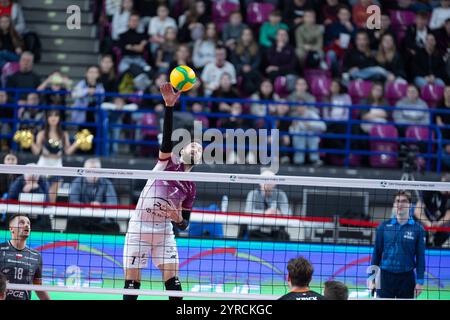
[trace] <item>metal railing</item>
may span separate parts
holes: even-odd
[[[393,125],[398,128],[405,128],[412,125],[389,121],[384,123],[360,120],[354,115],[358,112],[372,108],[372,106],[364,105],[338,105],[342,108],[349,108],[347,120],[312,119],[295,116],[287,116],[271,115],[269,111],[269,105],[287,104],[291,108],[298,106],[308,106],[320,109],[335,106],[327,103],[311,103],[301,102],[218,98],[181,96],[180,101],[179,112],[189,112],[189,104],[200,103],[206,109],[214,103],[239,103],[243,105],[244,113],[235,117],[251,122],[257,122],[265,124],[259,128],[276,129],[278,121],[323,121],[328,125],[336,123],[346,127],[345,133],[324,132],[320,133],[304,132],[280,132],[280,137],[287,136],[292,137],[297,136],[318,137],[322,139],[345,141],[345,149],[333,149],[321,147],[317,149],[299,149],[292,146],[280,146],[280,152],[292,153],[297,152],[318,152],[322,154],[340,155],[344,157],[344,166],[350,167],[350,156],[370,156],[383,154],[398,157],[398,153],[386,151],[379,152],[366,149],[356,149],[352,147],[352,142],[359,141],[369,142],[373,140],[406,144],[411,143],[426,145],[426,152],[421,151],[418,155],[426,160],[426,172],[434,169],[439,173],[442,168],[442,159],[445,154],[444,145],[450,144],[450,140],[443,140],[442,129],[450,130],[450,125],[442,126],[436,125],[433,120],[437,112],[442,113],[450,113],[450,109],[446,111],[430,108],[426,110],[405,107],[401,109],[429,113],[431,121],[429,125],[414,125],[428,128],[428,138],[424,141],[408,138],[373,137],[369,135],[352,133],[352,128],[361,124],[386,125]],[[112,134],[113,130],[130,131],[148,130],[159,131],[159,125],[153,126],[143,125],[140,121],[146,113],[155,113],[154,106],[145,105],[145,100],[162,101],[161,95],[104,93],[95,95],[97,103],[94,107],[78,106],[50,106],[46,105],[30,106],[17,103],[23,95],[28,93],[49,94],[63,94],[70,97],[71,93],[67,91],[40,91],[25,89],[1,89],[8,92],[11,101],[1,107],[13,109],[13,117],[1,119],[2,123],[9,123],[11,128],[10,133],[0,135],[2,139],[11,139],[16,131],[25,125],[41,126],[43,121],[24,120],[19,118],[18,112],[19,108],[46,110],[59,110],[68,114],[70,120],[70,112],[75,110],[94,113],[95,122],[86,122],[80,123],[69,120],[62,123],[66,127],[91,128],[95,133],[94,143],[96,156],[109,156],[112,150],[111,146],[115,144],[150,146],[159,146],[156,138],[150,141],[144,140],[138,134],[134,137],[123,139],[117,139]],[[114,98],[121,97],[136,102],[142,106],[136,111],[118,110],[104,110],[101,106],[106,97]],[[195,117],[203,116],[209,119],[225,119],[230,117],[229,113],[203,111],[199,113],[191,113]],[[260,104],[265,106],[266,116],[257,116],[244,111],[252,104]],[[136,119],[135,123],[122,123],[118,120],[122,114],[130,114]],[[377,106],[376,108],[391,112],[399,108],[388,106]],[[17,151],[20,147],[13,142],[12,148]],[[240,147],[248,149],[245,145]]]

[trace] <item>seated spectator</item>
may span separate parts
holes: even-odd
[[[74,107],[81,108],[88,108],[92,110],[88,112],[85,110],[72,110],[71,115],[71,121],[77,123],[96,123],[95,110],[98,103],[101,102],[98,95],[104,95],[104,88],[100,78],[100,70],[98,66],[91,66],[87,68],[85,79],[81,80],[74,88],[72,92],[72,97],[74,100]],[[93,133],[95,132],[94,128],[88,127],[87,129]]]
[[[36,89],[41,83],[40,77],[33,71],[34,63],[34,55],[30,52],[25,51],[21,56],[19,62],[19,71],[8,77],[6,83],[6,87],[12,89]],[[19,94],[19,99],[18,103],[24,104],[26,100],[26,93]],[[9,93],[13,96],[14,96],[14,93]]]
[[[20,4],[17,3],[17,1],[11,0],[2,0],[0,5],[1,7],[0,12],[0,16],[7,15],[11,17],[12,21],[11,21],[16,31],[22,36],[27,32],[26,22],[25,21],[22,8]]]
[[[39,91],[53,91],[56,93],[43,93],[43,103],[47,106],[56,106],[60,107],[62,106],[66,106],[66,97],[68,93],[71,89],[72,84],[72,80],[68,77],[62,74],[58,71],[51,74],[37,89]],[[62,117],[62,121],[64,121],[66,117]]]
[[[374,83],[372,86],[370,95],[366,100],[361,101],[361,105],[369,106],[374,107],[369,109],[361,109],[361,120],[366,121],[381,123],[386,123],[389,117],[388,115],[388,111],[377,107],[386,107],[388,104],[384,97],[384,86],[380,83]],[[362,123],[361,126],[362,131],[367,134],[370,134],[373,124],[369,123]]]
[[[9,119],[13,119],[15,109],[7,106],[8,102],[8,96],[7,92],[2,90],[1,92],[0,90],[0,134],[5,135],[6,135],[11,132],[11,128],[9,123],[3,120]],[[4,138],[0,140],[0,147],[2,151],[5,151],[10,149],[10,143],[11,143],[10,139],[9,139]]]
[[[274,115],[279,118],[276,121],[276,127],[280,132],[280,140],[279,142],[281,147],[285,147],[290,148],[291,146],[291,138],[289,134],[289,129],[292,123],[290,119],[290,112],[291,108],[288,104],[284,103],[283,104],[284,100],[280,99],[279,104],[276,105],[276,112]],[[280,163],[285,164],[290,163],[291,159],[291,153],[286,151],[280,151]]]
[[[147,44],[147,36],[143,33],[138,32],[137,30],[139,23],[139,15],[133,13],[130,17],[128,25],[128,31],[119,35],[119,45],[122,51],[123,56],[118,69],[119,73],[122,73],[128,70],[132,64],[137,65],[146,71],[150,71],[150,67],[147,63],[142,56],[146,48]]]
[[[431,125],[430,117],[430,113],[428,111],[428,105],[419,96],[419,90],[414,84],[409,84],[407,91],[407,96],[396,103],[396,109],[393,113],[393,119],[396,124],[419,125]],[[406,126],[398,126],[398,129],[401,136],[403,136],[406,130]],[[408,110],[403,110],[404,108],[408,108]],[[410,110],[412,109],[418,109],[416,110]]]
[[[287,0],[285,2],[283,14],[283,19],[287,24],[291,30],[295,30],[301,25],[303,24],[305,11],[314,9],[314,1],[308,0]]]
[[[116,206],[118,203],[117,195],[114,187],[110,180],[105,178],[91,177],[77,177],[71,182],[69,201],[72,204],[103,205],[107,205]],[[105,217],[105,218],[70,217],[69,217],[67,223],[66,232],[81,233],[79,232],[111,233],[119,233],[120,229],[117,223],[114,219]],[[84,168],[89,169],[94,169],[101,168],[101,164],[100,159],[92,158],[85,161]]]
[[[6,199],[8,195],[8,191],[10,187],[14,180],[19,176],[15,174],[6,174],[2,173],[4,174],[0,174],[0,198],[2,199]],[[18,163],[18,158],[17,156],[14,152],[10,151],[4,155],[3,159],[2,164],[9,165],[17,165]],[[0,226],[1,224],[6,222],[5,217],[0,214]]]
[[[231,13],[229,18],[229,22],[224,25],[222,32],[222,40],[225,45],[229,50],[233,50],[236,46],[237,41],[241,38],[242,31],[248,27],[243,21],[242,15],[239,11],[235,11]]]
[[[323,27],[317,24],[316,23],[316,13],[312,10],[307,10],[304,14],[304,23],[296,29],[295,33],[296,39],[296,54],[302,65],[305,65],[305,68],[319,68],[323,55]]]
[[[295,74],[299,74],[297,68],[298,68],[297,57],[295,53],[295,49],[289,44],[289,38],[288,31],[280,28],[277,33],[276,41],[272,47],[268,49],[266,58],[267,62],[267,66],[265,69],[266,75],[273,81],[278,76],[283,76]]]
[[[0,71],[6,63],[11,62],[15,62],[19,61],[19,57],[22,53],[23,49],[23,40],[17,32],[11,22],[11,17],[7,15],[0,16]]]
[[[289,207],[289,201],[286,193],[282,190],[277,188],[275,184],[261,184],[259,187],[249,192],[246,198],[246,202],[244,212],[248,214],[282,215],[287,216],[291,214]],[[246,233],[249,240],[275,240],[282,241],[289,240],[289,234],[285,231],[284,227],[268,227],[252,225],[241,225],[239,232],[240,237],[245,237]],[[276,175],[272,171],[266,170],[261,172],[261,175],[267,177]]]
[[[259,86],[259,90],[253,94],[250,98],[252,100],[262,100],[277,101],[281,98],[274,92],[274,88],[272,82],[268,79],[263,79]],[[259,103],[252,103],[250,107],[250,113],[256,116],[263,117],[267,115],[273,115],[276,111],[276,105],[270,104],[267,105]]]
[[[448,0],[441,0],[440,3],[440,7],[436,7],[433,9],[429,25],[430,30],[435,30],[441,28],[444,24],[446,20],[450,18],[450,1]]]
[[[352,6],[352,18],[353,22],[357,28],[362,28],[362,29],[366,28],[366,24],[368,19],[370,15],[367,11],[368,7],[373,4],[372,0],[357,0]]]
[[[396,47],[394,36],[389,33],[385,33],[381,38],[379,47],[375,57],[376,57],[376,61],[380,67],[387,71],[387,75],[386,80],[389,82],[397,81],[406,82],[406,75],[404,67],[403,59]]]
[[[298,257],[289,261],[287,266],[288,274],[288,284],[290,292],[283,296],[278,299],[281,300],[326,300],[323,296],[316,292],[310,290],[309,286],[313,275],[314,269],[312,265],[308,260],[303,257]]]
[[[320,159],[318,150],[319,148],[320,139],[317,135],[326,131],[326,122],[320,121],[320,117],[317,111],[314,107],[304,106],[295,106],[294,109],[296,118],[303,118],[293,120],[289,131],[293,134],[292,139],[293,148],[299,149],[295,151],[293,161],[297,165],[303,165],[305,162],[305,156],[308,152],[310,162],[317,167],[323,163]]]
[[[326,26],[338,21],[338,12],[340,8],[340,1],[338,0],[326,0],[322,5],[320,9],[320,21]]]
[[[291,93],[288,97],[288,101],[295,102],[300,102],[315,103],[316,101],[315,97],[308,92],[308,85],[305,79],[303,78],[299,78],[296,80],[295,91]],[[317,108],[316,108],[312,106],[312,108],[318,112]],[[294,114],[295,116],[295,111]]]
[[[129,20],[131,15],[133,11],[133,0],[122,0],[121,3],[120,8],[117,8],[117,11],[114,12],[111,25],[111,38],[115,41],[119,41],[120,35],[128,30]]]
[[[447,142],[443,142],[443,144],[445,155],[443,158],[443,160],[450,170],[450,110],[450,86],[448,85],[445,87],[443,101],[438,105],[438,109],[436,113],[436,123],[440,128],[442,135],[442,140],[448,140]]]
[[[356,29],[351,20],[351,15],[349,9],[344,6],[340,6],[338,13],[338,21],[326,26],[324,34],[324,49],[326,53],[327,59],[333,73],[333,77],[339,75],[339,62],[344,56],[350,42],[355,36]]]
[[[37,108],[40,103],[39,95],[36,93],[28,93],[26,103],[19,106],[21,106],[18,111],[18,116],[20,120],[36,121],[36,122],[40,121],[44,121],[44,110]],[[22,124],[21,129],[33,129],[37,128],[38,123],[33,123],[29,124]]]
[[[158,72],[166,72],[170,71],[169,67],[173,57],[177,49],[178,44],[177,41],[177,30],[171,27],[168,27],[164,35],[164,41],[158,48],[156,52],[156,57],[155,66],[158,68]]]
[[[445,55],[446,54],[448,55],[450,51],[448,44],[450,37],[450,18],[448,18],[440,29],[435,30],[435,34],[437,45],[438,51]],[[447,58],[447,64],[450,59]]]
[[[190,47],[186,44],[179,44],[174,55],[173,54],[172,60],[170,63],[168,70],[172,70],[176,67],[181,65],[185,65],[189,66],[193,69],[193,65],[191,57],[191,52]]]
[[[195,41],[193,49],[193,63],[196,69],[200,69],[205,67],[209,63],[213,62],[215,58],[215,54],[217,43],[217,37],[218,39],[216,27],[214,23],[207,23],[205,32],[203,28],[204,33],[201,38]]]
[[[100,63],[100,80],[106,93],[118,93],[118,82],[113,59],[112,55],[106,54],[101,56]],[[105,101],[109,102],[115,99],[114,97],[106,96]]]
[[[194,115],[196,121],[200,121],[202,124],[203,128],[209,128],[209,119],[204,115],[196,115],[199,113],[203,113],[205,112],[203,104],[202,104],[198,102],[194,102],[190,107],[191,111]]]
[[[420,198],[416,204],[414,212],[414,216],[425,228],[434,227],[450,227],[450,192],[438,191],[423,191]],[[427,236],[434,247],[441,247],[449,239],[450,233],[444,231],[442,232],[429,232]],[[446,173],[441,178],[441,182],[450,182],[450,174]],[[432,238],[429,236],[432,234]]]
[[[224,73],[229,73],[232,85],[237,83],[235,67],[231,63],[226,60],[227,56],[225,48],[221,46],[217,46],[215,52],[215,61],[207,64],[203,70],[201,75],[201,79],[204,83],[205,95],[210,96],[214,90],[216,90],[219,86],[220,80]]]
[[[211,97],[215,98],[234,99],[239,99],[239,94],[234,86],[233,87],[231,76],[227,73],[223,73],[221,76],[219,86],[216,90],[214,90]],[[233,102],[213,102],[211,106],[211,113],[230,113],[232,106]],[[226,118],[213,118],[208,120],[214,128],[219,120],[221,121]]]
[[[349,291],[347,286],[343,283],[338,281],[334,281],[330,280],[331,281],[326,281],[324,284],[324,296],[326,300],[348,300],[349,296]]]
[[[406,31],[405,37],[403,41],[403,56],[406,62],[410,62],[405,65],[406,70],[411,70],[415,64],[414,60],[418,50],[424,47],[426,41],[426,37],[430,32],[429,28],[427,27],[428,23],[428,14],[425,12],[417,12],[415,19],[415,24],[408,27]],[[408,76],[412,76],[409,73]]]
[[[188,10],[183,14],[179,16],[178,21],[179,25],[178,40],[182,43],[188,43],[193,41],[192,35],[202,31],[204,26],[211,20],[206,12],[206,8],[204,0],[197,0],[195,1],[190,1]]]
[[[445,73],[445,64],[443,58],[442,53],[438,52],[436,45],[436,40],[434,35],[431,33],[426,36],[426,42],[424,47],[417,50],[414,60],[412,74],[414,78],[414,83],[420,88],[429,83],[444,86],[447,76]]]
[[[381,22],[380,29],[366,30],[369,34],[370,40],[371,45],[370,46],[372,50],[376,50],[380,47],[379,46],[381,39],[381,37],[386,34],[391,34],[393,37],[396,43],[401,44],[397,42],[397,36],[393,29],[391,25],[391,20],[389,14],[386,12],[382,12],[380,22]]]
[[[150,21],[148,31],[148,35],[150,36],[151,50],[153,54],[159,46],[164,42],[164,35],[167,28],[171,27],[177,30],[177,25],[175,19],[169,16],[169,9],[165,4],[160,4],[157,9],[157,16],[153,17]]]
[[[253,31],[249,28],[244,28],[240,38],[231,54],[231,58],[230,60],[235,67],[237,71],[238,76],[242,77],[241,91],[244,96],[248,96],[257,90],[262,77],[259,71],[261,60],[258,43],[254,40]]]
[[[4,200],[8,198],[8,192],[11,185],[18,176],[17,174],[8,174],[4,173],[0,175],[0,199]],[[18,163],[17,155],[11,151],[8,151],[3,158],[2,164],[13,165],[19,164]],[[8,224],[7,213],[0,213],[0,229],[7,228]]]
[[[383,81],[388,77],[389,73],[387,70],[382,67],[377,65],[377,62],[371,51],[369,44],[369,39],[368,34],[364,31],[358,31],[355,40],[355,48],[350,49],[344,57],[343,66],[343,72],[344,70],[343,78],[346,83],[350,79],[355,79],[374,80]]]
[[[275,42],[278,30],[282,29],[289,30],[289,27],[285,23],[281,22],[282,20],[281,13],[277,10],[273,10],[269,15],[269,21],[264,22],[261,27],[259,33],[259,42],[262,47],[267,49],[272,47]]]
[[[48,184],[45,178],[41,176],[34,174],[25,174],[16,178],[9,187],[7,199],[10,200],[21,200],[21,194],[38,194],[44,197],[43,202],[49,202],[49,193]],[[49,215],[42,214],[44,215],[39,215],[35,218],[30,218],[30,221],[33,227],[33,230],[46,231],[50,231],[51,225]],[[26,164],[30,166],[35,166],[36,164],[32,163]],[[38,199],[37,195],[34,199]]]
[[[347,134],[348,121],[350,117],[350,111],[349,106],[353,105],[350,95],[346,93],[345,88],[340,81],[335,79],[332,82],[330,90],[331,94],[328,102],[334,106],[328,107],[324,107],[322,111],[324,120],[334,121],[327,123],[327,133],[340,134]],[[346,140],[338,138],[328,138],[324,140],[324,148],[342,150],[346,149]],[[352,125],[352,134],[358,133],[357,125]],[[353,150],[356,146],[356,142],[352,140],[351,146]],[[333,152],[327,153],[327,157],[333,155]]]

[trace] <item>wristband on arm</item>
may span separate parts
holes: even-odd
[[[189,225],[189,220],[191,211],[189,210],[182,210],[182,214],[183,218],[182,222],[176,224],[177,228],[183,231],[184,230],[186,230]]]

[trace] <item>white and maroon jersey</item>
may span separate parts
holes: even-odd
[[[195,199],[196,191],[195,183],[190,181],[169,181],[163,180],[149,179],[146,184],[140,195],[136,208],[131,218],[130,223],[135,224],[144,224],[141,232],[168,231],[172,229],[171,221],[166,215],[164,207],[169,206],[176,208],[180,208],[191,210]],[[169,171],[184,172],[185,168],[184,164],[180,162],[174,162],[171,157],[165,160],[159,160],[152,171]]]

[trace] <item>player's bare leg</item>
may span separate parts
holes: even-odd
[[[179,267],[177,263],[169,263],[167,264],[163,264],[158,266],[162,274],[165,285],[166,290],[181,291],[182,291],[181,283],[178,277],[178,271]],[[179,297],[169,297],[170,300],[180,300],[183,298]]]
[[[139,268],[131,268],[129,269],[125,269],[125,289],[140,289],[141,275],[141,269]],[[137,300],[138,296],[139,295],[123,295],[123,300]]]

